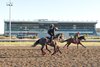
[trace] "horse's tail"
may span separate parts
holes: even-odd
[[[31,46],[34,47],[39,44],[39,40],[41,39],[38,40]]]

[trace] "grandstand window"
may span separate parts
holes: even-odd
[[[73,29],[76,29],[76,25],[73,25]]]

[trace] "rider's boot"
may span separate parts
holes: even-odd
[[[53,37],[52,35],[49,42],[51,43],[53,39]]]

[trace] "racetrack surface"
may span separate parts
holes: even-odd
[[[62,53],[63,54],[58,53],[52,56],[51,55],[48,51],[45,50],[47,54],[43,56],[42,54],[41,56],[40,46],[34,47],[35,48],[28,46],[0,46],[0,67],[100,67],[100,47],[92,46],[87,47],[89,46],[86,47],[88,48],[84,48],[80,46],[79,45],[79,49],[76,48],[76,46],[70,46],[69,49],[64,48],[60,47],[60,49]],[[49,47],[49,48],[53,53],[53,48]]]

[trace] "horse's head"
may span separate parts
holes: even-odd
[[[58,41],[63,41],[64,39],[64,34],[63,33],[59,33],[55,35],[57,36],[53,37],[58,39]]]
[[[86,36],[81,36],[77,39],[81,40],[84,39],[82,40],[86,40],[85,37]]]

